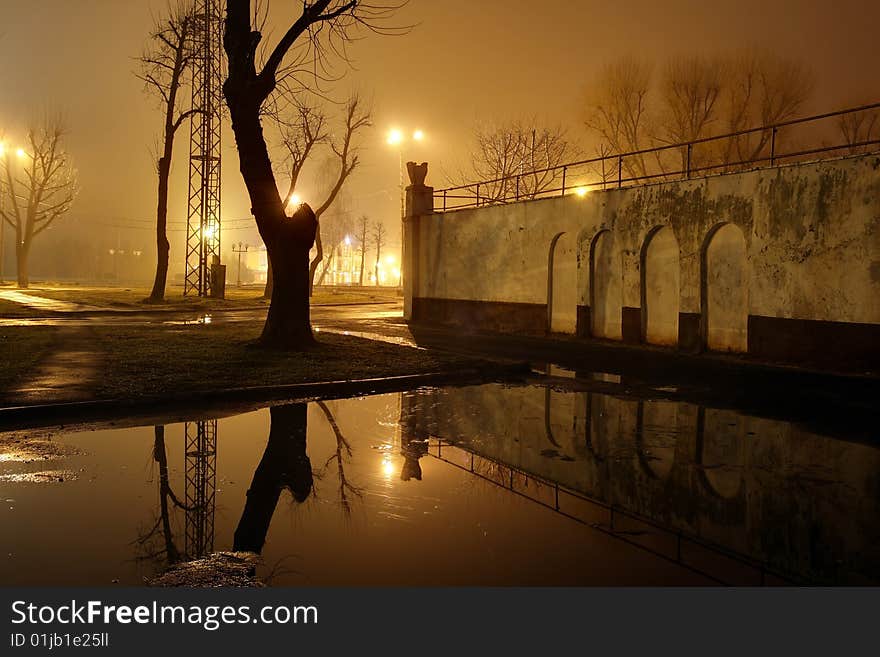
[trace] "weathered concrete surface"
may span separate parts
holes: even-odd
[[[874,369],[880,354],[880,242],[880,156],[875,154],[623,189],[595,190],[583,198],[576,195],[412,217],[407,222],[407,244],[412,246],[413,280],[406,291],[414,318],[431,317],[430,302],[443,299],[447,321],[455,321],[455,302],[541,306],[549,309],[546,330],[675,346],[684,349],[746,350],[757,357],[802,362],[825,357],[832,341],[835,361],[852,360]],[[574,246],[576,267],[570,267],[569,239]],[[516,324],[514,316],[496,324]]]

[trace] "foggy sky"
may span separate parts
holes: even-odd
[[[410,35],[394,38],[370,36],[351,47],[357,69],[334,87],[340,100],[353,85],[375,100],[375,128],[364,140],[363,165],[350,186],[355,212],[386,218],[393,249],[399,244],[398,158],[383,140],[388,128],[423,129],[429,140],[417,150],[405,150],[405,158],[430,161],[429,183],[441,186],[440,171],[454,171],[465,158],[470,128],[475,121],[534,115],[569,127],[571,136],[583,138],[578,102],[586,85],[602,64],[626,52],[652,59],[672,54],[758,48],[805,60],[816,72],[816,92],[808,112],[835,109],[866,98],[879,99],[877,29],[880,20],[880,2],[865,0],[663,0],[596,1],[590,0],[412,0],[399,16],[400,24],[419,23]],[[165,7],[165,0],[0,0],[0,132],[11,144],[22,140],[29,119],[47,106],[64,111],[70,131],[68,143],[79,172],[82,191],[71,215],[79,226],[105,232],[140,225],[146,242],[155,212],[155,167],[150,150],[161,128],[161,114],[132,72],[152,22],[151,15]],[[224,136],[223,219],[247,218],[249,211],[231,135]],[[176,144],[170,221],[184,220],[189,130],[183,129]],[[247,223],[230,221],[224,233],[224,256],[231,241],[257,242],[256,230]],[[299,2],[273,0],[275,16],[293,15]]]

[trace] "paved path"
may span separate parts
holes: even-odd
[[[97,307],[81,304],[47,298],[23,291],[19,290],[0,290],[0,299],[29,307],[36,310],[41,310],[49,312],[67,312],[96,311],[101,309]]]

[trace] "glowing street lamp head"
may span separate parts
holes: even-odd
[[[296,208],[300,206],[303,202],[301,196],[295,193],[289,197],[288,202],[288,206]]]
[[[589,192],[590,191],[588,187],[584,186],[579,186],[581,187],[577,187],[574,191],[577,196],[581,198],[582,198],[586,197]]]
[[[403,141],[403,134],[401,130],[397,129],[393,129],[388,133],[387,140],[388,145],[400,145]]]
[[[26,154],[23,148],[17,148],[16,151],[16,156],[21,159],[23,159],[26,155]]]
[[[423,131],[421,130],[416,130],[413,134],[413,139],[416,141],[420,141],[424,140],[425,136]]]
[[[204,229],[204,235],[205,239],[209,240],[213,240],[217,233],[217,229],[216,226],[210,225]]]

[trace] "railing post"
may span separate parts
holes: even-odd
[[[565,195],[566,181],[567,171],[567,167],[563,165],[562,182],[562,188],[561,195],[563,196]]]
[[[778,128],[774,127],[772,130],[771,139],[771,145],[770,164],[772,167],[775,163],[775,159],[776,141]]]
[[[687,147],[686,170],[686,178],[690,180],[691,174],[692,150],[693,143],[688,143]]]
[[[618,160],[618,188],[622,187],[622,165],[623,157],[619,155]]]
[[[447,190],[443,190],[443,207],[444,213],[447,209]]]
[[[519,201],[520,191],[520,175],[517,175],[516,178],[515,200]]]
[[[480,186],[479,182],[476,186],[476,207],[479,207],[480,201]]]

